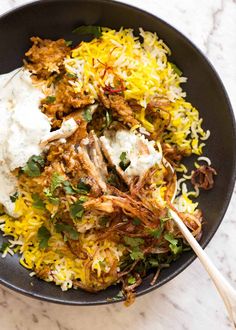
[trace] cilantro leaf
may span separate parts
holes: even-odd
[[[78,219],[82,218],[82,217],[84,213],[84,208],[82,204],[84,202],[79,200],[78,201],[71,205],[70,208],[70,213],[72,218],[74,219]]]
[[[106,226],[110,219],[108,218],[110,217],[105,216],[101,216],[103,217],[99,218],[99,222],[100,226],[105,227],[106,227]]]
[[[68,47],[72,45],[73,41],[69,40],[64,42],[66,43],[66,47],[67,45]]]
[[[110,110],[106,110],[106,114],[105,112],[106,118],[106,127],[109,127],[113,120],[112,115],[109,111]]]
[[[55,102],[56,98],[55,96],[48,96],[45,98],[45,102],[48,104],[51,104]]]
[[[57,205],[59,202],[59,198],[54,196],[54,193],[57,188],[61,187],[64,182],[64,177],[59,174],[60,173],[54,172],[51,179],[51,183],[49,188],[45,188],[43,191],[46,197],[48,198],[49,202],[55,205]]]
[[[43,191],[49,202],[54,205],[58,205],[59,203],[59,199],[58,197],[54,197],[49,188],[45,188]]]
[[[163,224],[167,221],[171,219],[171,217],[167,217],[169,216],[161,218],[160,217],[160,222],[163,227]]]
[[[33,193],[35,194],[32,194],[33,203],[32,204],[33,207],[39,209],[43,210],[45,209],[45,205],[43,201],[37,193]]]
[[[85,109],[83,115],[84,118],[86,122],[90,122],[92,119],[92,114],[90,108],[89,107]]]
[[[13,202],[13,203],[18,199],[19,195],[19,194],[17,191],[12,195],[10,197],[11,202]]]
[[[133,248],[132,252],[130,254],[131,259],[134,260],[144,259],[144,254],[140,249],[136,247],[137,248]]]
[[[153,237],[158,239],[158,237],[159,239],[162,233],[163,229],[160,227],[161,228],[151,229],[149,230],[149,234]]]
[[[181,253],[182,251],[182,246],[178,246],[170,244],[170,246],[169,246],[171,250],[175,255]]]
[[[10,246],[10,243],[8,242],[3,242],[0,248],[0,252],[3,253],[4,253],[6,249]]]
[[[125,244],[129,246],[130,247],[132,251],[130,252],[130,256],[132,260],[144,259],[144,253],[140,250],[139,246],[144,244],[144,240],[141,238],[135,238],[126,236],[125,235],[123,239],[125,243]]]
[[[91,189],[91,186],[90,185],[85,183],[84,181],[85,180],[81,178],[77,186],[77,192],[81,194],[84,194],[85,195],[89,193]]]
[[[177,245],[178,244],[178,240],[175,238],[174,238],[173,234],[169,233],[165,233],[164,238],[173,245]]]
[[[124,295],[122,291],[119,291],[117,295],[111,298],[107,298],[107,301],[120,301],[123,297],[124,299]]]
[[[144,244],[144,240],[141,238],[132,237],[124,236],[124,238],[123,238],[126,245],[127,245],[134,248],[135,247],[139,247],[137,246],[142,245]]]
[[[101,27],[97,26],[89,25],[85,26],[81,26],[73,30],[73,33],[76,33],[82,35],[92,35],[97,38],[101,37],[102,34]]]
[[[64,232],[68,235],[70,239],[75,240],[77,240],[79,238],[79,234],[74,228],[74,227],[68,224],[61,223],[57,223],[55,226],[56,231],[59,233]]]
[[[128,284],[131,285],[135,283],[136,283],[136,281],[135,277],[131,276],[128,278]]]
[[[54,173],[53,173],[51,181],[50,190],[52,194],[53,194],[56,189],[60,187],[61,187],[61,186],[65,179],[63,179],[65,178],[58,173],[56,172]]]
[[[130,165],[130,161],[131,160],[127,159],[127,152],[122,152],[120,156],[120,161],[119,165],[123,171],[124,170]]]
[[[149,263],[151,267],[158,267],[159,265],[159,263],[157,259],[153,258],[149,258],[148,260],[148,264]]]
[[[66,75],[67,76],[70,78],[77,78],[77,74],[73,73],[71,73],[67,72]]]
[[[135,225],[140,225],[141,224],[141,220],[138,218],[136,217],[132,219],[132,223]]]
[[[26,174],[31,177],[35,177],[40,176],[41,173],[45,163],[44,164],[44,160],[42,156],[37,156],[33,155],[35,156],[30,157],[26,164],[22,169],[22,171]]]
[[[66,193],[66,194],[70,194],[73,195],[79,193],[77,194],[87,195],[91,189],[91,187],[90,185],[85,183],[83,179],[80,179],[79,184],[78,182],[77,188],[73,187],[72,184],[68,181],[64,181],[63,183],[63,187]]]
[[[39,228],[37,235],[39,240],[39,247],[42,249],[48,247],[48,242],[51,236],[51,234],[49,230],[43,225]]]
[[[169,246],[170,250],[175,254],[177,254],[181,252],[182,252],[182,245],[178,246],[178,239],[174,238],[174,236],[170,233],[165,233],[164,238],[170,243]]]
[[[70,182],[66,180],[66,181],[63,182],[63,187],[65,191],[66,195],[67,194],[73,195],[77,193],[77,189],[74,188]]]

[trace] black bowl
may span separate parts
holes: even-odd
[[[132,27],[136,31],[140,26],[147,30],[154,31],[168,44],[172,51],[171,61],[177,64],[188,78],[188,82],[183,86],[187,93],[187,99],[197,107],[204,120],[203,128],[211,130],[211,136],[207,143],[206,151],[218,173],[215,188],[211,191],[202,193],[199,200],[201,208],[207,221],[204,225],[203,234],[200,244],[205,247],[216,231],[226,211],[233,189],[235,178],[235,161],[236,153],[235,124],[232,109],[224,88],[214,69],[198,49],[184,36],[165,22],[150,14],[130,6],[115,2],[103,0],[43,0],[16,9],[0,17],[0,73],[4,73],[21,66],[25,51],[30,47],[29,37],[34,36],[56,39],[62,37],[68,40],[79,41],[78,36],[71,34],[74,28],[81,25],[97,25],[115,28],[126,27]],[[95,294],[88,293],[80,290],[70,290],[63,293],[60,288],[53,285],[29,276],[29,271],[20,265],[17,256],[12,257],[8,256],[4,259],[0,258],[0,282],[10,288],[31,296],[53,302],[76,305],[90,305],[107,303],[109,298],[116,296],[119,290],[118,286],[113,286],[102,292]],[[163,270],[156,285],[150,287],[151,274],[144,279],[142,285],[137,289],[137,294],[141,295],[157,288],[172,279],[188,266],[196,258],[192,252],[188,252],[183,255],[167,269]],[[188,162],[193,163],[193,158]]]

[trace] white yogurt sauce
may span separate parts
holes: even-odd
[[[40,89],[33,85],[29,71],[22,69],[18,69],[6,74],[0,75],[0,203],[4,205],[7,211],[10,215],[17,216],[14,212],[14,203],[11,202],[10,196],[16,192],[17,183],[16,179],[10,172],[17,168],[25,166],[29,158],[33,155],[39,155],[42,151],[40,145],[40,141],[49,134],[51,128],[49,120],[39,109],[40,101],[44,96]]]
[[[124,170],[125,174],[129,177],[140,176],[144,174],[147,170],[156,164],[160,163],[162,158],[162,154],[157,151],[154,146],[156,142],[152,141],[148,141],[143,135],[134,133],[127,130],[120,130],[116,132],[115,136],[111,138],[103,136],[100,139],[106,148],[108,152],[111,159],[115,166],[119,166],[121,153],[126,152],[126,158],[130,161],[130,165]]]

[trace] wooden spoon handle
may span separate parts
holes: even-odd
[[[221,273],[216,267],[191,233],[177,214],[172,210],[170,210],[171,215],[178,226],[183,235],[196,254],[211,278],[223,300],[229,314],[229,316],[233,323],[236,329],[236,292],[235,290],[224,277]]]

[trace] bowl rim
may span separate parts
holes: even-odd
[[[71,0],[72,2],[91,3],[96,3],[111,4],[112,2],[120,7],[129,8],[135,11],[149,16],[165,25],[170,29],[182,37],[188,45],[197,52],[206,65],[210,68],[216,79],[224,95],[225,99],[232,123],[232,130],[234,141],[236,141],[236,124],[234,112],[228,94],[220,76],[219,75],[210,60],[187,36],[169,23],[163,19],[142,8],[116,0]],[[62,305],[79,306],[92,306],[112,304],[124,301],[124,298],[120,299],[117,301],[113,300],[111,301],[107,300],[90,302],[82,301],[72,301],[64,299],[50,297],[39,293],[33,292],[10,283],[3,279],[2,279],[0,274],[0,284],[14,291],[29,297],[48,302]],[[234,152],[232,160],[233,167],[232,174],[232,179],[228,187],[224,209],[216,226],[212,229],[204,243],[200,244],[203,249],[207,246],[215,234],[223,220],[224,217],[230,203],[234,188],[236,179],[236,152]],[[154,290],[170,281],[185,270],[197,257],[192,251],[192,254],[177,270],[173,271],[170,275],[165,277],[160,284],[158,282],[154,285],[142,290],[136,294],[137,298]],[[45,3],[62,2],[66,0],[34,0],[30,2],[22,5],[18,5],[12,9],[10,9],[0,15],[0,21],[6,17],[11,15],[26,8],[35,6]]]

